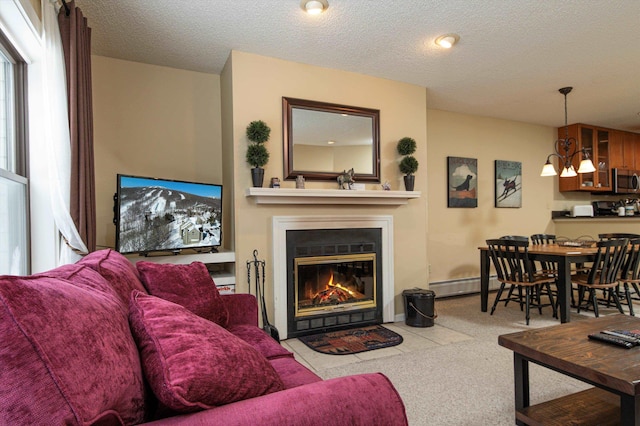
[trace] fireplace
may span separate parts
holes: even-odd
[[[394,321],[393,236],[393,217],[386,215],[365,215],[355,216],[338,215],[334,216],[273,216],[273,265],[274,323],[283,339],[320,332],[324,330],[353,327],[359,324],[390,322]],[[347,289],[358,288],[364,290],[349,296],[339,291],[331,294],[333,289],[341,289],[334,284],[345,280]],[[330,268],[333,272],[333,285],[328,285],[324,276],[331,276]],[[323,293],[314,301],[315,293]]]

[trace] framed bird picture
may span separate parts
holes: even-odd
[[[448,207],[474,208],[477,207],[477,184],[478,180],[477,173],[477,159],[473,158],[455,157],[447,157],[447,169],[448,177],[447,181],[448,189]]]

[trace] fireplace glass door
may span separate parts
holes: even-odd
[[[299,257],[295,259],[295,317],[302,317],[331,312],[351,310],[376,307],[376,253],[371,253],[334,256]]]

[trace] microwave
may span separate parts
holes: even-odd
[[[640,193],[640,171],[636,170],[628,170],[616,168],[612,168],[612,188],[614,193],[619,194],[631,194]]]

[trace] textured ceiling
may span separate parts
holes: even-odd
[[[575,88],[568,98],[568,120],[640,132],[640,1],[636,0],[329,0],[330,8],[319,16],[309,16],[302,11],[299,0],[110,0],[76,0],[92,27],[93,52],[98,55],[202,72],[219,74],[232,49],[303,63],[355,72],[410,83],[428,88],[428,108],[493,117],[558,127],[564,124],[564,100],[557,90],[567,85]],[[435,47],[432,40],[445,33],[457,33],[461,40],[452,50]]]

